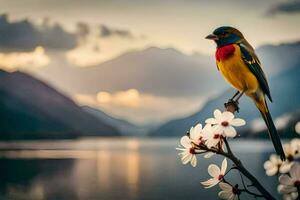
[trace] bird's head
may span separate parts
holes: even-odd
[[[241,32],[235,28],[227,26],[223,26],[214,30],[213,33],[207,36],[206,39],[214,40],[217,45],[217,47],[221,47],[227,45],[241,42],[244,38]]]

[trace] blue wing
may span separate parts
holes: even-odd
[[[259,61],[257,57],[254,52],[250,53],[252,52],[248,51],[246,46],[242,44],[239,44],[242,55],[242,59],[243,59],[245,63],[253,74],[254,74],[258,81],[263,92],[267,95],[271,102],[272,102],[272,98],[270,92],[270,91],[266,77],[262,69]]]

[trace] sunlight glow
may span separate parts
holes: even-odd
[[[132,151],[128,153],[127,158],[127,183],[128,185],[131,198],[132,199],[136,199],[136,198],[138,194],[138,188],[140,172],[139,173],[140,167],[140,156],[138,152],[136,151]]]
[[[4,69],[8,71],[14,71],[20,69],[24,69],[29,68],[27,69],[39,68],[47,65],[50,63],[50,59],[46,54],[44,48],[40,46],[38,46],[31,52],[22,52],[4,53],[0,53],[0,68]]]
[[[102,189],[107,189],[110,187],[111,173],[111,155],[109,151],[105,151],[101,150],[103,151],[98,151],[97,160],[97,172],[99,183]]]
[[[163,121],[167,119],[174,118],[174,116],[179,117],[185,116],[196,109],[200,109],[205,101],[205,99],[198,97],[192,99],[188,98],[174,98],[159,96],[155,96],[150,94],[142,93],[135,89],[129,89],[129,90],[113,92],[112,93],[103,91],[100,92],[95,95],[85,94],[77,94],[73,96],[74,101],[82,105],[87,105],[93,107],[98,108],[116,117],[123,118],[138,124],[142,124],[149,121],[154,122],[159,121]]]
[[[141,102],[141,97],[139,91],[138,91],[135,89],[130,89],[126,91],[119,91],[115,93],[101,92],[100,91],[97,95],[97,99],[100,104],[112,103],[112,104],[125,106],[132,107],[139,107],[139,106]]]

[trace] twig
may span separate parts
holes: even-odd
[[[275,200],[275,199],[261,184],[243,165],[241,161],[233,154],[228,143],[226,139],[224,139],[225,144],[228,152],[226,153],[225,153],[221,151],[218,153],[230,159],[234,163],[241,173],[251,181],[253,186],[257,188],[257,190],[261,193],[262,197],[264,197],[268,200]],[[238,103],[236,102],[228,101],[228,102],[224,104],[227,111],[229,111],[233,113],[239,110]]]
[[[240,171],[238,171],[240,175],[241,179],[244,189],[245,190],[240,190],[243,191],[249,194],[254,196],[255,197],[263,197],[263,195],[260,195],[250,191],[246,186],[242,175]]]

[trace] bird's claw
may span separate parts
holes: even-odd
[[[232,112],[236,111],[239,112],[239,105],[238,107],[239,102],[232,99],[229,99],[227,103],[224,103],[224,105],[226,109],[227,110]]]

